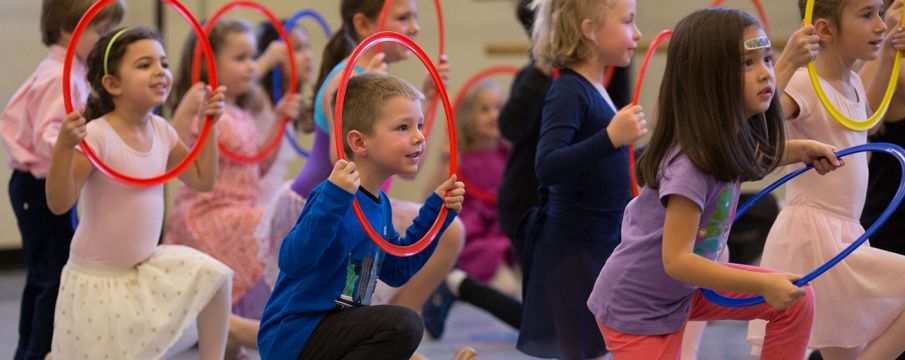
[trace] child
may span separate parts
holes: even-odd
[[[404,258],[384,254],[364,233],[351,207],[353,199],[357,199],[370,222],[388,241],[398,244],[410,244],[424,235],[443,205],[450,209],[441,232],[447,227],[460,209],[465,192],[463,184],[450,177],[427,200],[403,239],[391,224],[392,211],[389,199],[379,188],[393,174],[415,174],[424,146],[421,103],[423,96],[409,84],[393,76],[380,74],[363,74],[350,79],[344,109],[343,135],[345,152],[351,161],[338,161],[328,179],[313,189],[298,222],[281,245],[279,259],[280,275],[264,313],[259,339],[259,348],[263,359],[303,358],[308,359],[379,357],[389,359],[405,359],[413,354],[421,340],[423,329],[419,316],[409,309],[392,305],[368,306],[378,277],[391,286],[399,286],[408,281],[429,258],[437,246],[436,240],[421,253]]]
[[[377,32],[379,16],[385,0],[341,0],[340,7],[343,26],[335,32],[324,50],[318,79],[315,84],[317,91],[314,103],[315,134],[311,153],[304,166],[295,179],[281,190],[267,214],[273,214],[273,218],[265,218],[257,232],[258,236],[271,245],[272,250],[279,250],[279,244],[296,222],[308,196],[312,189],[328,177],[336,158],[332,132],[332,114],[329,110],[332,96],[338,88],[341,74],[348,64],[348,58],[360,41]],[[456,219],[445,234],[438,238],[439,244],[436,253],[413,279],[400,289],[390,289],[384,284],[378,286],[378,291],[383,292],[378,298],[418,311],[453,267],[464,242],[464,228],[460,220]],[[369,72],[385,72],[388,64],[405,60],[409,55],[409,51],[400,45],[388,43],[382,45],[382,53],[378,53],[373,49],[365,53],[354,67],[354,74]],[[393,1],[388,14],[384,30],[398,32],[414,39],[420,31],[414,1]],[[399,232],[411,224],[421,205],[391,198],[394,210],[393,224]],[[428,99],[436,89],[432,81],[426,80],[424,87]],[[444,61],[437,66],[442,76],[448,73],[449,65]]]
[[[45,184],[53,148],[65,110],[60,83],[66,50],[73,31],[84,12],[93,4],[94,0],[43,0],[40,26],[44,45],[49,48],[49,54],[15,93],[0,118],[0,138],[9,157],[9,164],[13,171],[9,186],[9,194],[17,220],[28,270],[19,321],[19,339],[14,359],[42,359],[50,351],[54,309],[60,282],[60,275],[69,255],[69,245],[73,235],[69,212],[56,216],[46,207]],[[85,77],[84,61],[99,37],[105,34],[122,20],[125,7],[124,1],[115,1],[101,11],[88,26],[79,41],[73,61],[70,89],[74,105],[83,106],[90,92]]]
[[[812,282],[817,301],[814,328],[809,345],[818,349],[825,359],[893,359],[905,350],[905,287],[899,278],[905,271],[905,256],[873,248],[864,244],[832,269]],[[820,41],[820,50],[814,64],[827,97],[843,114],[853,119],[867,119],[878,105],[887,85],[896,50],[905,50],[905,31],[900,27],[901,8],[888,14],[896,25],[889,33],[881,15],[883,9],[881,0],[819,0],[814,7],[814,26]],[[859,220],[864,204],[868,181],[867,155],[862,153],[846,157],[846,168],[828,178],[818,178],[811,174],[802,175],[787,184],[786,203],[769,233],[761,264],[766,267],[797,273],[808,273],[839,253],[864,232]],[[807,73],[799,69],[781,98],[789,137],[795,139],[812,139],[843,148],[864,144],[867,140],[867,131],[854,131],[837,122],[820,103]],[[866,89],[854,68],[857,61],[879,60],[874,79],[868,79]],[[749,339],[758,347],[763,340],[763,324],[753,322],[749,330]],[[803,14],[806,2],[802,0],[797,3]]]
[[[46,187],[48,208],[56,214],[66,213],[80,194],[86,211],[72,241],[71,256],[63,271],[53,337],[53,353],[56,358],[154,358],[162,356],[197,318],[201,359],[222,359],[226,339],[231,271],[221,263],[189,247],[157,245],[164,213],[164,185],[142,188],[125,185],[97,171],[76,146],[83,138],[104,163],[130,176],[147,177],[158,175],[182,160],[189,153],[176,132],[165,120],[153,114],[152,110],[166,101],[172,79],[159,34],[144,28],[125,28],[102,37],[87,56],[88,80],[93,90],[83,117],[78,111],[70,113],[64,120],[55,146]],[[196,84],[174,115],[174,122],[187,122],[197,115],[220,116],[223,106],[223,87],[201,99],[210,90]],[[207,141],[193,165],[179,177],[187,185],[200,190],[209,190],[213,185],[217,154],[214,141]]]
[[[477,84],[464,98],[456,112],[456,122],[460,153],[459,173],[482,192],[496,195],[510,147],[502,141],[498,126],[498,117],[503,98],[502,89],[499,84],[491,80],[485,80]],[[458,261],[458,267],[481,282],[489,283],[506,267],[511,268],[514,263],[510,250],[508,238],[500,231],[495,204],[485,202],[475,196],[463,202],[463,210],[460,216],[466,228],[466,242]]]
[[[606,352],[592,315],[584,305],[591,292],[595,277],[619,241],[619,229],[623,208],[630,198],[627,146],[646,133],[644,115],[640,106],[628,106],[617,112],[602,84],[606,66],[628,66],[640,35],[635,24],[635,0],[597,0],[557,1],[545,0],[536,2],[538,16],[535,22],[533,35],[535,60],[560,69],[560,75],[551,85],[544,103],[535,167],[541,188],[541,207],[532,209],[516,236],[527,241],[524,245],[524,309],[518,349],[531,356],[582,359],[601,357]]]
[[[797,275],[774,273],[755,267],[717,264],[718,253],[724,248],[738,200],[740,181],[759,179],[779,165],[799,162],[814,163],[821,174],[838,166],[832,147],[812,141],[785,141],[778,100],[773,97],[774,88],[783,88],[787,78],[775,79],[769,41],[757,19],[741,11],[723,8],[698,10],[678,23],[669,47],[667,63],[659,98],[658,121],[652,138],[638,164],[638,180],[644,185],[638,197],[627,205],[622,231],[622,240],[599,275],[587,305],[595,315],[607,346],[616,359],[675,359],[679,356],[685,323],[690,320],[745,320],[755,318],[770,320],[763,359],[803,359],[813,312],[813,296],[809,287],[801,288],[794,286]],[[697,287],[712,288],[734,298],[754,293],[765,297],[767,304],[737,308],[720,307],[706,300]],[[806,63],[808,56],[789,50],[790,58],[779,61],[776,72]]]
[[[287,48],[270,21],[264,21],[257,28],[257,50],[260,55],[256,58],[257,73],[260,79],[255,87],[255,91],[262,95],[251,110],[257,120],[258,143],[262,145],[269,140],[263,137],[275,122],[282,121],[273,112],[274,104],[289,92],[290,76]],[[289,163],[299,157],[288,142],[283,142],[273,163],[259,181],[258,205],[267,209],[286,180]],[[308,35],[302,26],[298,25],[288,32],[293,50],[296,67],[298,92],[303,93],[311,80],[313,66],[312,51]],[[290,120],[290,133],[311,133],[314,129],[310,100],[305,96],[299,116]],[[281,88],[279,93],[274,93],[273,83],[274,69],[280,68],[282,77],[280,82]],[[267,275],[278,273],[273,262],[267,261]],[[265,242],[262,249],[262,254],[268,254],[270,250]],[[265,213],[264,218],[269,218]]]
[[[264,261],[259,256],[260,246],[253,234],[263,210],[256,206],[258,191],[257,183],[273,159],[272,155],[261,163],[239,163],[224,157],[219,158],[214,189],[208,193],[201,193],[183,186],[176,195],[163,242],[167,244],[179,244],[194,247],[221,261],[235,271],[232,293],[233,316],[230,322],[230,357],[244,347],[255,347],[260,317],[271,287],[264,281]],[[248,24],[238,19],[222,18],[208,35],[214,53],[219,79],[227,88],[225,110],[222,119],[217,123],[218,131],[217,141],[234,152],[250,154],[258,151],[255,119],[247,110],[253,100],[251,91],[257,82],[256,64],[253,59],[256,52],[256,39]],[[181,98],[190,83],[191,55],[195,45],[195,36],[188,37],[183,51],[182,64],[174,93],[176,99]],[[298,111],[298,95],[287,95],[275,108],[276,115],[294,118]],[[196,136],[192,134],[183,138],[186,143],[194,143]],[[282,131],[275,125],[272,131]]]

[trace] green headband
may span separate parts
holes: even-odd
[[[109,74],[108,69],[108,59],[112,46],[117,39],[126,32],[132,28],[126,28],[122,29],[115,33],[111,39],[108,43],[105,50],[103,66],[104,66],[104,74],[107,75]]]

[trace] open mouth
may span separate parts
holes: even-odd
[[[772,87],[767,87],[763,89],[757,94],[759,96],[772,95],[773,91]]]
[[[415,151],[417,152],[410,153],[405,155],[406,158],[415,160],[420,159],[420,157],[422,153],[422,151]]]
[[[883,40],[881,39],[880,40],[876,40],[868,43],[875,47],[879,47],[882,43]]]

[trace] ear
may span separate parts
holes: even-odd
[[[596,35],[595,33],[596,27],[592,20],[586,18],[580,23],[580,27],[583,37],[587,40],[592,42],[596,42]]]
[[[363,13],[360,12],[353,15],[352,22],[353,27],[357,35],[359,35],[362,39],[376,32],[378,24],[370,19]]]
[[[102,79],[102,84],[104,88],[109,94],[113,96],[119,96],[122,92],[119,79],[113,75],[107,74]]]
[[[834,25],[829,20],[824,18],[821,18],[814,21],[815,32],[821,42],[831,42],[836,36],[836,29]]]
[[[366,136],[361,132],[357,130],[350,130],[347,136],[347,142],[352,153],[355,157],[364,157],[368,154],[368,150],[366,142]]]

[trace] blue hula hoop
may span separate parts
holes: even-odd
[[[79,224],[79,220],[77,212],[78,205],[78,201],[75,202],[77,203],[75,203],[70,211],[70,220],[71,226],[73,230],[76,230]]]
[[[891,202],[878,218],[861,236],[842,251],[817,269],[795,282],[795,286],[804,286],[840,262],[866,241],[892,216],[905,197],[905,149],[893,144],[885,143],[870,143],[845,149],[838,152],[837,157],[841,157],[860,152],[875,152],[886,153],[895,157],[898,161],[902,170],[902,179]],[[756,305],[764,302],[764,297],[758,296],[743,298],[731,298],[723,296],[712,290],[702,288],[701,291],[706,299],[718,305],[726,307],[742,307]],[[746,212],[758,201],[772,191],[790,180],[813,168],[812,164],[789,173],[760,192],[747,202],[737,211],[736,220]]]
[[[332,37],[332,32],[327,22],[319,13],[312,9],[304,9],[297,12],[282,25],[288,34],[294,28],[300,20],[309,17],[316,21],[328,39]],[[273,70],[272,83],[272,88],[274,96],[274,103],[278,102],[281,98],[282,92],[282,70],[278,67]],[[303,149],[296,140],[292,129],[288,127],[283,135],[293,149],[300,155],[307,158],[311,153],[307,150]]]

